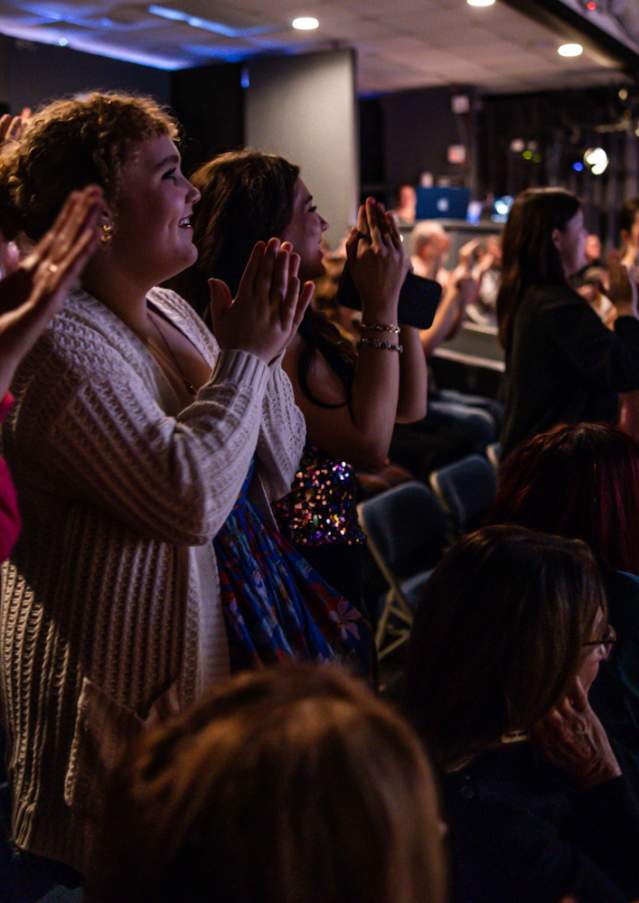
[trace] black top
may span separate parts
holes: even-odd
[[[608,619],[617,632],[618,641],[609,660],[600,664],[599,673],[589,693],[590,703],[603,724],[610,739],[616,743],[616,751],[626,757],[621,767],[639,801],[639,577],[629,573],[617,571],[604,574],[608,606]]]
[[[520,303],[514,317],[511,346],[507,351],[505,395],[506,411],[500,439],[504,456],[523,441],[561,422],[575,423],[580,422],[617,421],[618,393],[639,388],[639,321],[629,316],[618,317],[613,331],[606,328],[584,299],[567,286],[541,286],[528,289]]]
[[[562,773],[544,761],[528,742],[506,745],[481,755],[462,771],[443,777],[443,793],[450,832],[453,878],[452,903],[557,903],[566,894],[572,893],[582,903],[618,903],[639,897],[639,815],[623,776],[584,792],[578,792]]]

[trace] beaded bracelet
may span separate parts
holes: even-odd
[[[395,351],[401,354],[403,351],[403,346],[400,344],[395,344],[387,341],[364,338],[361,338],[358,343],[358,347],[363,346],[383,350],[388,350]]]
[[[390,332],[395,334],[399,334],[400,330],[399,326],[393,324],[373,323],[369,324],[362,322],[361,325],[361,329],[382,332]]]

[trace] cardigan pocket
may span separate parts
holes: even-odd
[[[66,769],[64,788],[64,798],[66,805],[90,819],[101,818],[110,777],[140,733],[180,711],[179,695],[175,681],[161,690],[146,708],[145,717],[141,717],[135,710],[116,701],[86,676],[77,702],[74,733]]]
[[[75,728],[65,775],[64,798],[66,805],[89,817],[99,817],[102,811],[109,777],[145,724],[134,710],[116,702],[86,676],[76,706]]]
[[[77,702],[74,732],[65,775],[64,794],[65,804],[80,814],[93,820],[101,818],[110,777],[140,733],[146,728],[154,725],[177,713],[180,709],[176,684],[172,683],[158,694],[146,709],[144,718],[131,708],[117,702],[86,676]]]

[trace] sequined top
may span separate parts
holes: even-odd
[[[357,491],[354,469],[348,462],[336,460],[313,445],[307,442],[289,494],[274,505],[274,511],[281,530],[297,546],[321,546],[332,544],[359,545],[365,543],[365,536],[359,527],[356,509]]]

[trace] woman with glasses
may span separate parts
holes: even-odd
[[[639,786],[639,575],[639,443],[616,427],[607,424],[582,423],[575,425],[563,424],[534,437],[514,451],[500,468],[496,504],[490,519],[494,523],[514,523],[537,530],[583,540],[589,545],[600,565],[607,596],[610,621],[617,631],[619,640],[609,661],[604,666],[593,692],[593,706],[612,737],[619,740],[633,754]]]
[[[633,852],[639,843],[639,816],[630,786],[604,728],[588,701],[589,690],[615,639],[608,625],[605,593],[596,562],[584,542],[538,533],[519,527],[494,526],[467,535],[448,552],[428,582],[414,622],[410,644],[406,696],[408,714],[443,773],[442,788],[450,828],[454,877],[452,901],[461,903],[556,903],[567,893],[583,903],[620,902],[639,898],[639,864]]]

